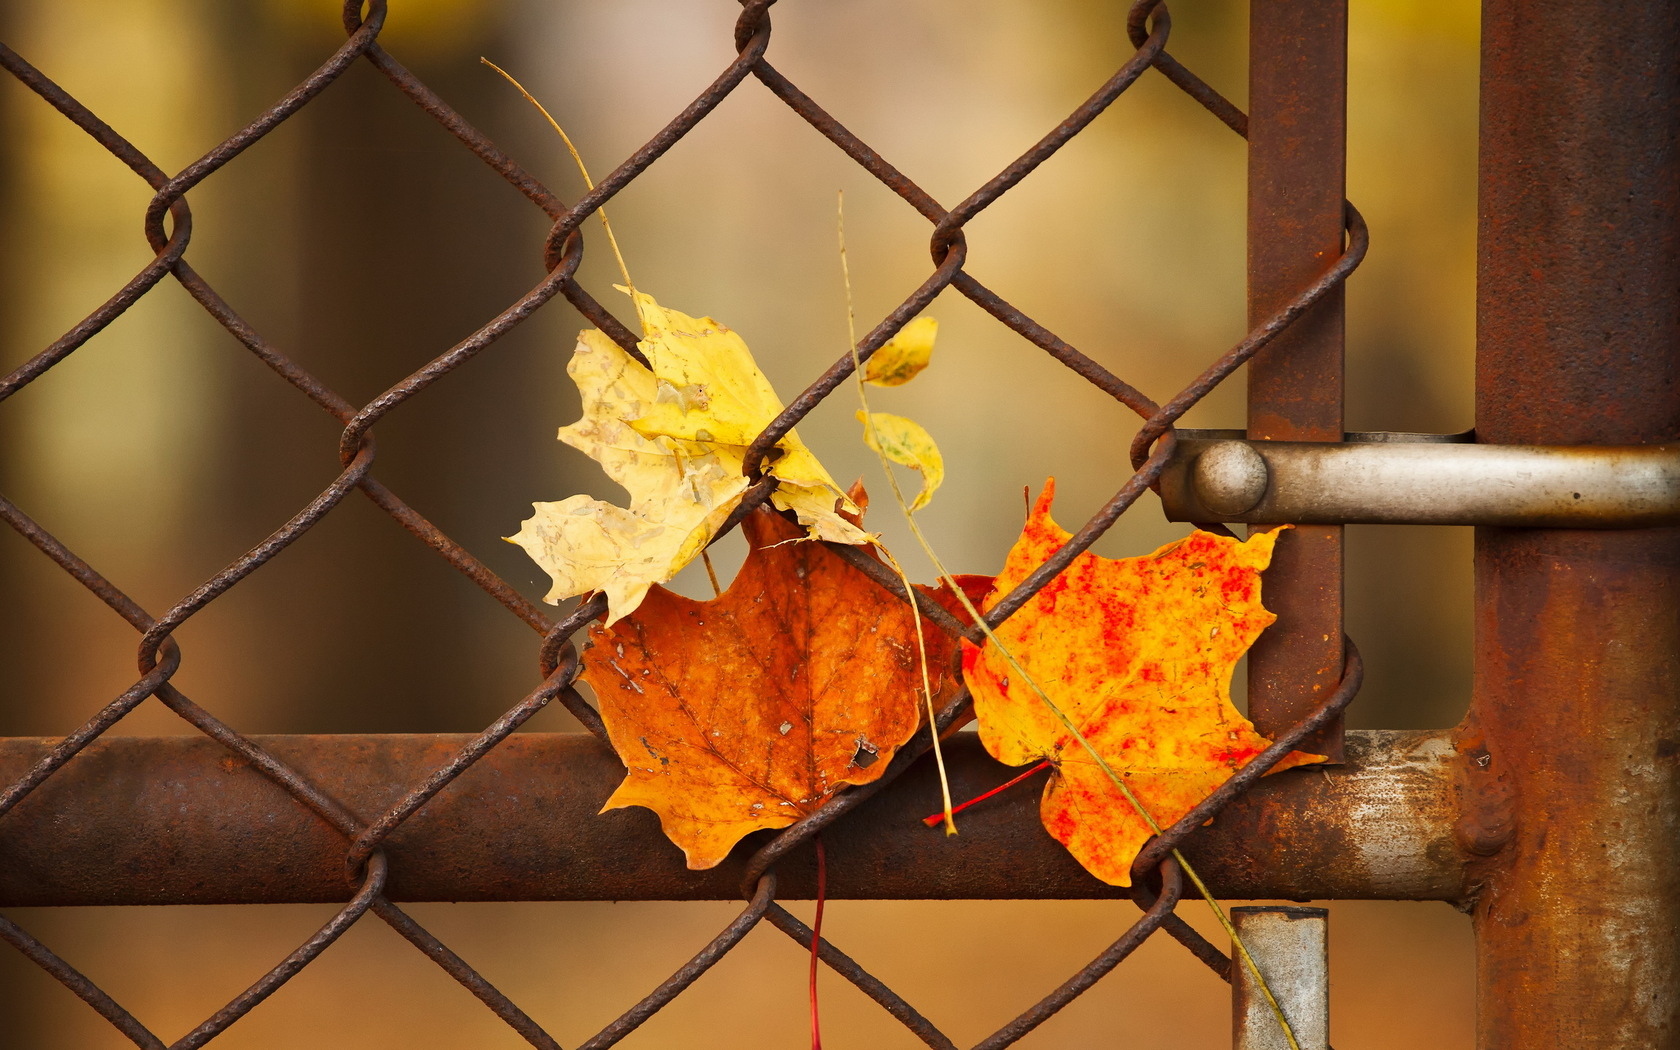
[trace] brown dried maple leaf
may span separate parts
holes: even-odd
[[[1175,822],[1271,743],[1230,703],[1229,684],[1236,663],[1275,616],[1260,605],[1260,571],[1269,564],[1276,532],[1257,534],[1243,542],[1198,531],[1147,556],[1116,560],[1083,553],[996,631],[999,638],[1046,696],[1061,710],[1163,829]],[[996,759],[1012,766],[1049,759],[1055,769],[1040,801],[1043,824],[1093,874],[1112,885],[1130,886],[1130,866],[1153,830],[1085,748],[992,644],[964,647],[964,675],[973,694],[983,744]],[[1053,479],[1040,496],[996,583],[993,603],[1044,562],[1071,537],[1050,517]],[[1298,751],[1285,756],[1271,772],[1324,760]]]
[[[750,553],[730,588],[713,601],[693,601],[656,585],[636,611],[610,627],[592,626],[582,674],[597,696],[612,743],[628,773],[602,810],[641,805],[658,813],[664,833],[685,852],[690,869],[715,867],[741,838],[754,830],[784,827],[813,812],[842,785],[867,783],[882,775],[893,755],[919,728],[924,707],[915,628],[909,608],[820,544],[802,540],[804,531],[762,508],[742,522]],[[954,668],[955,642],[935,625],[922,624],[936,707],[947,701],[960,686]],[[990,578],[970,577],[963,585],[977,596],[990,588]],[[956,605],[946,594],[923,589],[943,604]]]

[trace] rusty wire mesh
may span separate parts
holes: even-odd
[[[145,213],[145,232],[156,257],[97,310],[0,382],[0,401],[45,375],[170,276],[214,318],[279,376],[343,424],[338,478],[262,542],[161,613],[151,614],[2,496],[0,517],[139,631],[138,679],[0,794],[0,817],[151,696],[253,766],[345,838],[346,903],[331,920],[254,984],[183,1036],[168,1043],[27,931],[0,916],[0,935],[84,1000],[138,1047],[195,1047],[208,1043],[301,970],[371,911],[456,979],[534,1047],[558,1047],[553,1037],[472,967],[382,894],[390,871],[381,843],[467,769],[555,698],[602,740],[606,736],[598,714],[573,687],[580,663],[571,635],[604,612],[604,599],[596,595],[555,621],[375,478],[375,423],[477,355],[558,295],[634,355],[637,337],[573,279],[584,253],[580,225],[651,166],[750,76],[931,223],[932,273],[856,347],[865,361],[945,288],[952,288],[1144,420],[1132,448],[1133,475],[1060,552],[992,608],[993,625],[1008,617],[1106,531],[1155,481],[1174,448],[1173,423],[1305,311],[1344,281],[1364,255],[1367,230],[1348,206],[1346,251],[1328,269],[1212,363],[1190,385],[1159,404],[1027,316],[965,271],[964,225],[1009,192],[1151,69],[1166,77],[1237,134],[1246,134],[1245,114],[1166,52],[1171,19],[1161,0],[1137,0],[1127,21],[1135,51],[1097,92],[1004,170],[952,207],[942,205],[837,121],[768,62],[773,0],[746,0],[734,30],[737,56],[697,98],[578,202],[568,207],[384,50],[379,41],[386,5],[349,0],[343,18],[349,38],[313,74],[242,129],[172,176],[16,53],[0,44],[0,64],[156,190]],[[469,336],[365,405],[356,406],[317,380],[246,322],[184,259],[193,227],[186,194],[316,98],[359,60],[367,60],[409,98],[554,221],[543,248],[547,273],[541,282]],[[358,490],[538,633],[541,683],[380,816],[365,822],[292,768],[191,700],[171,683],[184,658],[171,634],[315,526]],[[1162,929],[1227,980],[1232,961],[1174,913],[1185,889],[1173,849],[1308,735],[1334,720],[1357,691],[1361,675],[1358,653],[1349,643],[1341,682],[1311,714],[1146,848],[1133,867],[1139,918],[1105,951],[1031,1008],[976,1045],[989,1048],[1011,1045],[1077,997]],[[874,784],[845,791],[756,851],[743,884],[744,911],[682,968],[581,1046],[613,1045],[677,996],[764,921],[809,948],[813,932],[777,902],[777,861],[901,775],[932,743],[925,728]],[[725,531],[768,498],[773,482],[758,473],[768,449],[852,374],[850,353],[821,375],[751,444],[746,470],[757,479]],[[820,940],[820,957],[930,1047],[955,1045],[925,1016],[832,943]],[[835,550],[888,591],[909,599],[895,575],[852,547]],[[919,594],[923,614],[949,632],[979,636]],[[937,715],[941,729],[965,713],[965,692]]]

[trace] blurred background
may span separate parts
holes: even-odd
[[[192,263],[260,332],[351,400],[360,404],[467,335],[539,280],[546,218],[363,63],[193,193]],[[338,425],[252,357],[169,280],[0,412],[0,490],[151,610],[164,609],[284,521],[336,476]],[[1169,396],[1244,333],[1244,143],[1158,75],[1149,74],[1071,145],[968,227],[970,270],[1021,309],[1159,400]],[[537,683],[537,636],[364,500],[352,497],[303,539],[176,632],[188,657],[175,680],[187,694],[245,733],[478,731]],[[846,350],[845,300],[835,244],[835,191],[842,191],[860,332],[900,302],[928,273],[927,224],[751,81],[609,207],[634,280],[670,307],[715,316],[742,334],[785,399]],[[1351,0],[1349,194],[1372,224],[1372,250],[1348,291],[1349,430],[1463,431],[1471,420],[1478,7],[1463,0]],[[783,0],[769,54],[776,66],[940,201],[954,204],[1059,121],[1128,57],[1123,4],[1077,0]],[[552,131],[479,57],[503,64],[554,111],[599,177],[652,135],[732,59],[733,0],[391,0],[385,47],[567,201],[582,183]],[[0,4],[3,39],[173,173],[299,82],[343,39],[332,0],[87,0],[50,4]],[[949,481],[921,520],[954,572],[995,572],[1020,526],[1023,489],[1057,477],[1059,519],[1082,522],[1124,481],[1135,417],[950,292],[928,311],[942,323],[934,366],[909,386],[874,394],[875,407],[921,420],[944,448]],[[578,409],[565,369],[581,318],[561,300],[379,425],[377,476],[517,587],[540,597],[547,577],[508,543],[533,500],[621,496],[589,460],[553,440]],[[140,227],[149,188],[9,77],[0,86],[0,368],[15,368],[100,304],[151,258]],[[826,931],[960,1040],[978,1038],[1053,987],[1113,939],[1136,912],[1119,903],[835,903]],[[639,998],[726,923],[733,904],[416,905],[416,915],[570,1046]],[[1368,660],[1367,683],[1348,720],[1355,729],[1448,727],[1468,700],[1470,639],[1468,529],[1349,528],[1349,628]],[[166,1038],[186,1031],[292,949],[334,909],[288,906],[9,911]],[[471,997],[379,922],[367,921],[214,1045],[523,1046]],[[1469,922],[1442,904],[1344,903],[1333,906],[1334,1039],[1345,1047],[1471,1046]],[[2,735],[63,735],[134,680],[134,632],[9,529],[0,532]],[[1228,1046],[1227,990],[1176,946],[1158,939],[1022,1045]],[[806,1022],[802,950],[764,928],[625,1046],[801,1045]],[[122,1038],[49,976],[0,949],[0,1042],[9,1048],[121,1047]],[[1246,3],[1202,0],[1176,6],[1171,51],[1240,105],[1246,96]],[[911,1037],[838,978],[824,978],[825,1037],[831,1048],[910,1045]],[[843,396],[800,426],[836,477],[883,485]],[[1183,534],[1148,496],[1098,546],[1110,557],[1141,553]],[[630,317],[595,224],[581,278],[601,301]],[[1241,376],[1193,411],[1187,426],[1243,426]],[[193,731],[151,700],[114,731],[142,735]],[[912,541],[880,501],[872,523],[924,578]],[[532,720],[529,732],[572,729],[558,708]]]

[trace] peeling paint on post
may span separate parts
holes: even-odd
[[[1291,1029],[1300,1050],[1327,1050],[1329,1034],[1328,910],[1323,908],[1261,906],[1232,908],[1230,914],[1234,928],[1253,959]],[[1290,1050],[1288,1041],[1272,1007],[1247,967],[1237,962],[1232,968],[1233,1050]]]

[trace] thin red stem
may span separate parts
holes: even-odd
[[[954,807],[951,811],[953,815],[1016,785],[1051,766],[1051,762],[1047,758],[1024,772],[1004,783]],[[945,814],[941,812],[922,819],[927,827],[937,827],[945,818]]]
[[[819,834],[814,837],[817,871],[817,887],[815,913],[812,930],[809,972],[809,995],[811,1026],[811,1050],[821,1050],[821,1040],[818,1001],[818,988],[819,948],[826,895],[826,857],[822,838]]]

